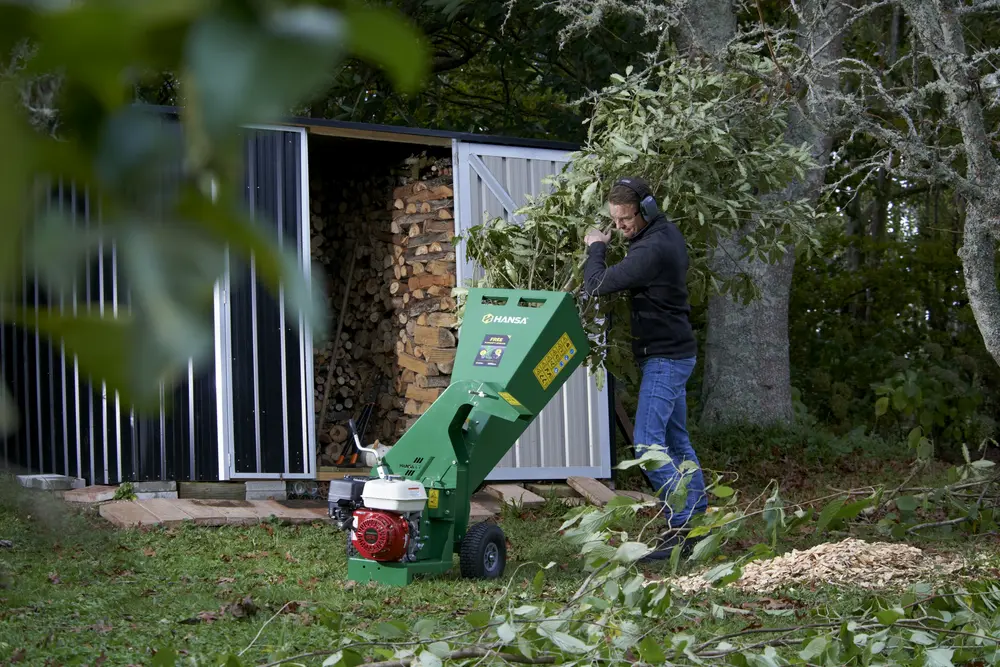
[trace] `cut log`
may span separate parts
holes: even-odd
[[[597,506],[603,506],[616,497],[616,493],[593,478],[585,477],[572,476],[567,479],[567,484],[579,493],[590,503]]]

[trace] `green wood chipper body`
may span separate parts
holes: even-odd
[[[468,293],[450,385],[387,452],[381,462],[384,473],[422,483],[428,499],[419,519],[419,547],[408,562],[379,562],[351,554],[348,564],[348,578],[361,582],[373,580],[393,585],[408,585],[414,574],[447,572],[453,565],[453,556],[458,553],[465,576],[490,576],[490,564],[476,561],[499,556],[505,561],[505,550],[498,542],[496,526],[478,525],[470,532],[470,500],[475,491],[585,358],[590,348],[572,295],[563,292],[473,289]],[[379,476],[375,467],[371,478]]]

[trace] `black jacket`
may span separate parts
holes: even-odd
[[[661,213],[630,241],[627,256],[619,263],[610,267],[606,266],[606,244],[599,242],[590,245],[584,271],[584,290],[591,295],[604,295],[627,290],[631,293],[631,317],[632,347],[637,363],[654,356],[678,359],[696,356],[697,346],[689,319],[690,309],[686,279],[689,263],[685,241],[679,229]]]

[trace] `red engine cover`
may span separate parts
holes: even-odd
[[[405,518],[398,514],[377,510],[359,509],[354,512],[356,522],[352,540],[354,547],[362,557],[377,561],[399,561],[405,555],[409,540],[409,524]]]

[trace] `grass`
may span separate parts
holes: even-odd
[[[573,547],[559,537],[560,506],[555,499],[535,511],[518,508],[504,512],[500,522],[509,538],[508,575],[498,582],[469,582],[455,572],[398,589],[345,581],[346,563],[343,534],[324,524],[286,526],[270,523],[241,527],[115,530],[95,515],[73,512],[51,495],[23,490],[10,478],[0,481],[0,538],[13,541],[13,549],[0,549],[0,664],[19,661],[33,665],[149,665],[155,651],[168,646],[190,656],[241,653],[243,664],[260,664],[278,656],[327,649],[338,637],[338,622],[369,631],[387,619],[412,623],[428,617],[458,627],[470,611],[489,611],[506,590],[513,605],[532,597],[531,582],[540,564],[558,563],[546,576],[544,596],[556,600],[569,598],[583,580],[582,562]],[[825,604],[842,611],[859,606],[867,593],[821,588],[762,598],[726,591],[702,595],[663,630],[693,632],[703,639],[757,625],[783,625]],[[658,575],[666,565],[643,566],[650,575]],[[320,665],[321,657],[302,664]]]

